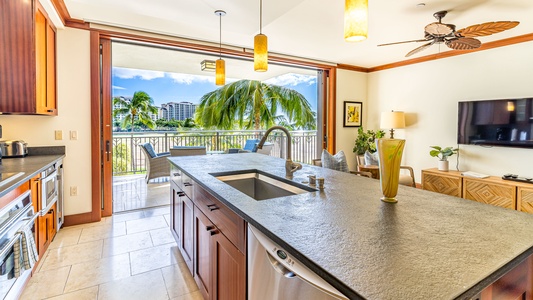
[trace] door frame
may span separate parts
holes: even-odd
[[[100,221],[102,216],[112,216],[112,133],[111,76],[111,43],[113,39],[127,40],[171,47],[178,49],[202,51],[212,53],[221,53],[228,56],[247,58],[253,58],[253,53],[228,49],[221,49],[216,47],[174,40],[165,39],[115,31],[91,29],[90,43],[91,69],[91,144],[92,212],[86,215],[83,223]],[[326,149],[331,153],[335,153],[336,95],[336,66],[317,63],[273,55],[269,55],[269,61],[285,64],[315,68],[323,71],[325,87],[323,91],[323,105],[318,105],[324,108],[322,124],[317,124],[317,127],[321,126],[325,135]]]

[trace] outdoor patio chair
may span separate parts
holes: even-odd
[[[170,172],[170,166],[167,157],[170,157],[170,153],[167,152],[156,154],[153,147],[150,143],[144,143],[146,144],[139,145],[145,156],[146,160],[146,175],[145,179],[147,184],[150,179],[169,176]]]
[[[250,153],[250,152],[262,154],[269,155],[274,145],[274,144],[267,142],[263,145],[262,149],[258,149],[257,146],[260,141],[259,139],[247,139],[245,145],[242,149],[238,148],[232,148],[228,149],[228,153]]]

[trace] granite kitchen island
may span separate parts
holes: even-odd
[[[325,190],[260,201],[255,200],[214,177],[213,173],[243,170],[260,170],[282,178],[285,176],[285,160],[253,153],[220,155],[169,158],[170,162],[239,216],[262,232],[351,299],[470,299],[503,275],[527,259],[533,252],[533,215],[412,188],[400,186],[396,204],[382,203],[379,181],[308,165],[296,172],[292,181],[299,182],[305,181],[310,174],[325,178]]]

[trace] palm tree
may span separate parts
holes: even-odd
[[[250,129],[253,128],[257,130],[270,127],[275,124],[279,108],[287,117],[289,122],[294,124],[297,127],[308,129],[315,128],[315,117],[308,102],[303,95],[294,90],[280,86],[267,84],[256,80],[240,80],[224,86],[203,96],[196,111],[196,123],[205,128],[230,129],[234,129],[236,122],[240,128]]]
[[[122,121],[121,127],[125,128],[127,125],[131,124],[131,129],[132,133],[134,128],[134,123],[138,120],[152,130],[156,125],[149,114],[157,114],[157,108],[151,104],[153,104],[153,100],[145,91],[136,91],[131,100],[120,97],[115,97],[113,100],[114,107],[118,106],[119,108],[114,109],[113,114],[115,118],[119,115],[126,115]]]

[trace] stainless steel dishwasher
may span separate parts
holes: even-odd
[[[309,269],[300,262],[296,260],[257,229],[248,224],[248,300],[295,300],[299,299],[306,300],[315,300],[348,299],[323,279]]]

